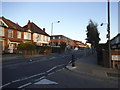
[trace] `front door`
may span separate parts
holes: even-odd
[[[13,44],[10,44],[8,50],[9,48],[9,53],[13,53]]]

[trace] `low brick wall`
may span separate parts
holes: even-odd
[[[112,60],[112,68],[116,68],[119,69],[120,63],[120,58],[115,58],[118,60]],[[120,55],[120,50],[111,50],[111,56],[113,56],[110,58],[114,59],[112,58],[114,56]]]
[[[113,58],[112,59],[113,55],[115,55],[113,56],[120,55],[120,50],[111,50],[111,60],[112,68],[118,68],[116,69],[120,68],[117,66],[120,66],[120,58],[116,58],[119,60],[112,60]],[[102,50],[103,62],[103,66],[105,67],[109,67],[109,60],[108,51],[106,50]]]

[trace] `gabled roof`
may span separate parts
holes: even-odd
[[[38,27],[35,23],[28,21],[28,24],[23,27],[25,31],[30,30],[31,30],[32,33],[38,33],[44,35],[49,36],[45,31]]]
[[[115,38],[120,37],[120,33],[119,32],[116,36],[111,39],[112,42]]]
[[[6,28],[9,28],[22,31],[25,29],[23,28],[17,24],[11,21],[10,20],[3,17],[0,17],[0,19],[2,19],[4,23],[9,27]]]

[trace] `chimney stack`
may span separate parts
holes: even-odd
[[[26,27],[30,29],[30,20],[28,20],[28,25],[27,23],[28,26]]]
[[[43,28],[44,33],[45,32],[45,28]]]

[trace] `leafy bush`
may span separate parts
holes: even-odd
[[[27,43],[20,43],[17,48],[19,50],[17,51],[22,51],[25,55],[29,53],[33,54],[32,53],[32,51],[34,51],[36,46],[30,42],[25,42]]]
[[[51,53],[51,47],[49,46],[36,46],[36,49],[37,53],[41,54],[45,54],[46,52],[46,54]]]

